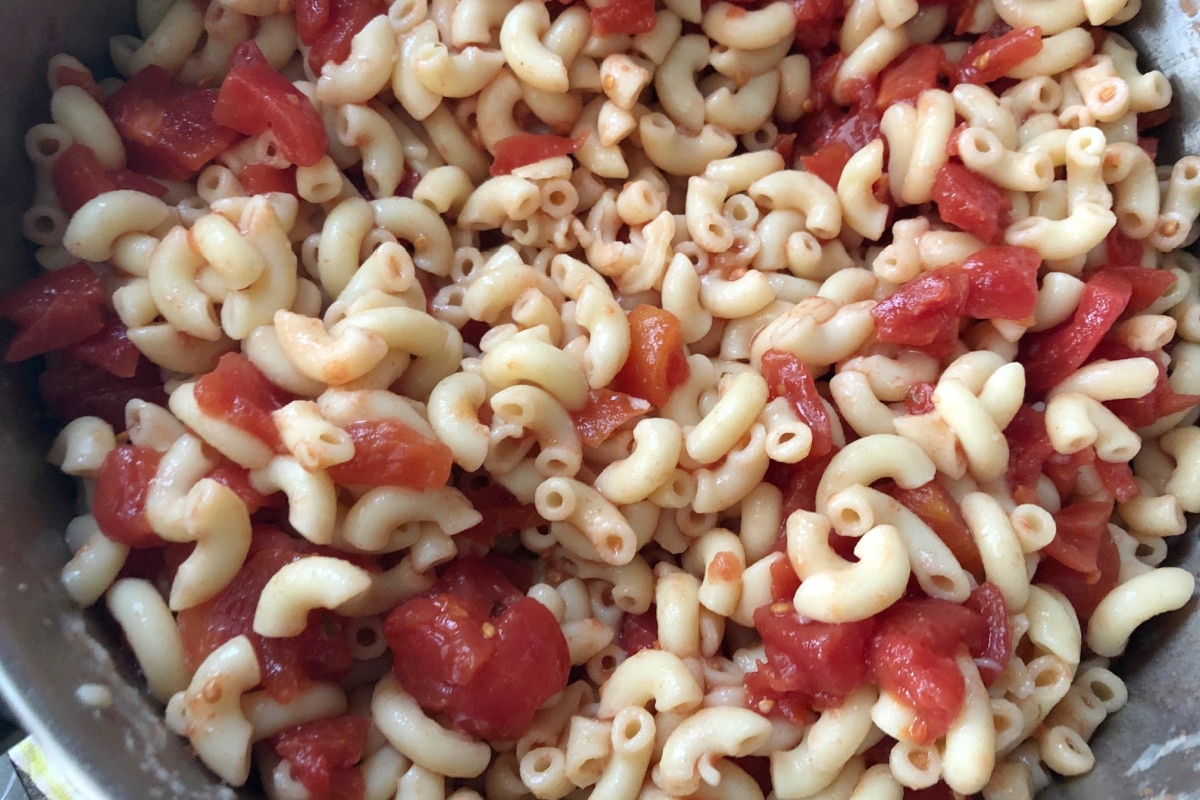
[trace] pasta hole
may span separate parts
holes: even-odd
[[[1181,171],[1183,179],[1190,182],[1197,181],[1200,177],[1200,167],[1193,163],[1187,162]]]
[[[36,215],[33,221],[33,226],[36,232],[43,234],[49,234],[56,230],[57,226],[54,220],[47,214]]]
[[[364,626],[359,628],[355,634],[355,641],[361,648],[368,649],[376,645],[378,641],[378,633],[372,628]]]
[[[54,137],[47,137],[40,140],[37,144],[37,150],[41,155],[49,157],[58,153],[62,148],[62,142],[58,139]]]
[[[908,752],[907,759],[912,766],[916,769],[922,772],[930,768],[930,761],[928,752],[923,749],[913,749]]]
[[[931,584],[938,590],[947,593],[951,593],[955,588],[955,583],[949,576],[943,575],[933,575],[930,579]]]
[[[552,766],[552,760],[548,753],[544,752],[540,752],[532,759],[531,766],[534,771],[540,773],[548,772]]]
[[[615,534],[611,534],[604,537],[602,544],[603,551],[616,555],[623,553],[625,549],[625,542],[623,538]]]
[[[637,737],[643,729],[641,720],[635,717],[626,721],[620,732],[622,736],[625,740],[631,740]]]
[[[1089,689],[1092,695],[1105,704],[1110,702],[1115,699],[1116,695],[1112,688],[1106,681],[1094,680],[1089,683]]]

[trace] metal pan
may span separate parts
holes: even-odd
[[[71,484],[43,461],[52,430],[30,422],[38,417],[32,369],[9,368],[0,370],[0,691],[18,718],[85,793],[96,798],[230,798],[247,796],[218,785],[161,722],[161,713],[141,693],[136,669],[116,655],[115,638],[98,613],[83,614],[71,606],[57,579],[66,555],[60,534],[73,512]],[[1144,626],[1119,665],[1130,686],[1129,706],[1102,725],[1093,742],[1098,765],[1087,777],[1056,784],[1043,795],[1048,800],[1094,800],[1098,798],[1200,798],[1200,617],[1195,599],[1184,610]],[[42,0],[7,4],[0,34],[0,142],[0,171],[10,189],[0,196],[0,291],[32,274],[32,258],[18,231],[32,184],[21,145],[27,128],[46,117],[45,61],[62,50],[79,54],[90,64],[103,65],[109,36],[132,29],[133,3],[92,0]],[[1149,3],[1128,35],[1156,65],[1173,76],[1178,122],[1164,139],[1161,147],[1167,157],[1200,152],[1200,21],[1191,0],[1169,0],[1161,5]],[[78,685],[100,683],[112,689],[113,704],[97,711],[76,700]],[[1175,548],[1171,561],[1200,572],[1200,554],[1193,529]]]

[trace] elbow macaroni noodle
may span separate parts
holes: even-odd
[[[1141,73],[1127,41],[1096,26],[1127,21],[1138,2],[993,0],[961,20],[911,0],[854,0],[827,22],[797,21],[792,4],[665,0],[623,33],[640,2],[548,5],[539,0],[373,1],[337,59],[315,68],[300,10],[273,0],[138,0],[139,37],[116,37],[112,60],[126,80],[153,66],[181,84],[219,85],[239,43],[251,37],[322,123],[327,152],[303,165],[289,162],[282,128],[236,142],[191,180],[128,182],[138,158],[103,99],[118,88],[65,55],[50,61],[51,116],[25,139],[39,187],[23,225],[47,270],[91,263],[107,308],[159,390],[130,400],[116,420],[80,413],[56,437],[48,460],[82,482],[93,512],[71,522],[63,586],[80,607],[105,599],[169,724],[223,782],[241,786],[256,764],[269,797],[313,798],[302,773],[272,742],[327,718],[364,717],[370,724],[357,766],[366,798],[764,798],[736,758],[761,759],[777,798],[894,798],[942,782],[957,794],[1012,799],[1095,763],[1086,741],[1128,695],[1106,666],[1147,618],[1179,609],[1193,596],[1194,577],[1161,561],[1200,503],[1196,266],[1179,248],[1194,242],[1200,207],[1200,159],[1158,167],[1138,136],[1138,116],[1167,108],[1172,91],[1161,72]],[[562,638],[574,681],[549,691],[525,732],[511,743],[481,739],[403,680],[388,643],[394,610],[436,595],[446,566],[492,550],[527,572],[529,600]],[[986,581],[1011,642],[984,658],[961,646],[944,661],[963,699],[933,741],[922,740],[923,716],[875,670],[829,700],[802,695],[804,720],[791,718],[750,677],[785,658],[763,619],[879,632],[918,595],[969,608]],[[943,78],[877,110],[874,91],[922,47],[958,69],[986,70],[990,52],[956,65],[980,31],[1011,29],[1036,47],[1002,74],[1009,88]],[[353,668],[307,684],[286,702],[271,692],[263,642],[308,636],[316,619],[342,619]],[[185,617],[226,598],[259,554],[266,519],[297,555],[261,580],[243,631],[194,658]],[[111,463],[133,450],[154,456],[136,512],[154,545],[188,549],[157,582],[130,570],[131,544],[113,533]],[[235,352],[282,400],[254,426],[214,411],[208,377]],[[888,319],[912,286],[953,272],[969,283],[940,341],[894,338],[929,319]],[[363,429],[400,428],[445,455],[445,469],[420,485],[370,483],[388,469]],[[1109,563],[1102,592],[1086,603],[1053,577],[1073,567],[1058,539],[1085,506]],[[1036,352],[1093,311],[1108,279],[1139,298],[1094,353]],[[1020,315],[982,312],[999,277],[970,284],[1002,245],[1025,248],[1036,264]],[[69,208],[57,161],[87,147],[113,186]],[[1001,200],[994,233],[962,221],[972,190],[947,198],[944,183],[955,168]],[[248,192],[252,166],[289,176],[294,191]],[[877,124],[831,168],[829,144],[869,118]],[[263,402],[243,373],[233,407]],[[1142,298],[1139,284],[1166,276],[1159,297]],[[1047,451],[1024,478],[1031,438]],[[416,474],[437,460],[427,452],[405,467]],[[475,636],[497,638],[498,610]],[[873,632],[854,658],[875,659]],[[811,40],[828,33],[837,62]]]

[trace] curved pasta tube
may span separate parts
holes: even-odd
[[[1025,563],[1025,556],[1009,516],[994,497],[984,492],[971,492],[959,501],[965,520],[980,553],[987,579],[999,587],[1009,609],[1014,611],[1025,606],[1028,601],[1030,585]]]
[[[391,671],[376,685],[371,702],[371,715],[380,732],[395,749],[424,768],[449,777],[474,777],[483,773],[491,759],[491,750],[486,743],[474,740],[464,734],[445,729],[425,714],[414,699],[401,687]]]
[[[1195,579],[1188,571],[1175,567],[1161,567],[1134,577],[1116,587],[1098,605],[1088,623],[1086,641],[1092,651],[1104,657],[1114,657],[1123,652],[1134,629],[1151,617],[1181,608],[1191,599],[1195,586]]]
[[[304,537],[315,544],[328,544],[332,542],[336,517],[336,488],[331,478],[325,473],[312,473],[306,470],[291,456],[276,456],[265,468],[250,470],[250,481],[255,490],[267,496],[279,490],[286,494],[289,506],[288,519],[293,528]]]
[[[757,180],[747,188],[747,193],[757,203],[769,209],[791,209],[804,214],[808,230],[821,239],[830,239],[837,236],[841,229],[842,221],[841,205],[835,190],[814,174],[795,170],[780,170]]]
[[[123,632],[145,677],[151,695],[164,704],[176,693],[186,689],[190,678],[184,659],[183,645],[173,617],[157,588],[149,582],[139,579],[125,578],[114,583],[106,594],[106,605]]]
[[[377,552],[396,549],[413,544],[420,535],[421,522],[434,522],[446,535],[455,535],[481,522],[483,517],[457,489],[445,487],[422,491],[396,487],[376,487],[362,495],[351,508],[342,524],[342,535],[347,543],[367,552]]]
[[[602,561],[619,566],[630,562],[637,553],[637,538],[629,522],[619,509],[592,487],[575,479],[566,477],[551,477],[542,482],[535,491],[535,504],[540,515],[547,520],[568,522],[583,532]]]
[[[499,42],[507,63],[517,77],[529,85],[547,92],[562,93],[568,91],[569,83],[567,68],[562,57],[544,45],[540,38],[550,27],[550,18],[544,4],[534,0],[524,0],[506,15],[500,29]]]
[[[482,358],[481,373],[488,383],[498,388],[505,388],[526,381],[541,387],[551,394],[568,410],[578,410],[587,403],[588,383],[582,368],[569,354],[544,341],[523,337],[513,337],[493,347]]]
[[[152,232],[170,218],[171,210],[163,201],[151,195],[132,190],[117,190],[100,194],[87,202],[72,215],[63,237],[63,245],[73,256],[92,262],[103,262],[112,256],[114,243],[122,236],[131,233]]]
[[[423,203],[410,198],[391,197],[372,201],[371,206],[374,212],[375,225],[385,229],[401,240],[411,243],[414,250],[412,260],[418,268],[434,275],[448,276],[453,259],[453,247],[449,231],[442,217]]]
[[[1046,430],[1056,451],[1067,454],[1075,453],[1089,446],[1094,446],[1098,457],[1107,462],[1123,463],[1132,460],[1141,448],[1141,438],[1131,430],[1112,412],[1096,400],[1077,392],[1067,392],[1053,396],[1046,404],[1045,417]]]
[[[976,665],[968,655],[960,653],[955,659],[965,684],[965,696],[958,714],[947,733],[942,758],[942,778],[953,790],[968,795],[980,791],[991,776],[995,762],[996,735],[988,693],[983,683]]]
[[[260,682],[261,672],[253,646],[243,634],[221,645],[201,663],[186,690],[173,696],[168,706],[168,719],[178,719],[181,734],[186,736],[202,761],[225,782],[238,787],[246,781],[249,773],[253,727],[241,711],[241,696]]]
[[[867,486],[880,479],[891,478],[902,488],[913,489],[932,481],[937,473],[934,464],[920,447],[908,440],[894,434],[874,434],[848,444],[834,456],[819,482],[816,498],[816,511],[823,514],[827,511],[830,498],[837,492],[854,485]]]
[[[251,523],[247,507],[234,491],[214,480],[205,478],[196,483],[189,491],[184,503],[183,518],[188,537],[196,543],[192,552],[178,568],[170,590],[169,607],[175,611],[190,608],[211,598],[227,586],[243,565],[251,543]]]
[[[283,352],[296,368],[307,377],[334,386],[346,384],[365,375],[382,361],[389,351],[388,343],[379,333],[352,325],[346,325],[336,335],[326,330],[321,320],[279,309],[274,316],[274,323]]]
[[[646,648],[634,654],[618,665],[601,687],[597,716],[608,719],[615,717],[621,709],[634,706],[644,707],[652,700],[658,713],[686,712],[698,707],[703,700],[703,689],[683,660],[670,652]]]
[[[683,451],[682,433],[678,423],[668,418],[653,418],[640,420],[633,430],[634,447],[629,456],[611,463],[604,468],[594,481],[595,489],[613,502],[619,504],[627,504],[644,500],[670,479]]]
[[[840,707],[825,710],[816,722],[809,728],[800,744],[789,750],[778,750],[770,754],[772,784],[779,800],[795,800],[813,795],[832,783],[866,738],[872,727],[871,709],[878,698],[878,688],[865,684],[847,696]]]
[[[749,709],[726,706],[702,709],[688,716],[670,734],[664,742],[662,755],[657,768],[657,774],[664,789],[676,796],[686,796],[698,790],[702,782],[712,785],[720,781],[720,774],[716,767],[716,759],[725,756],[743,756],[752,753],[768,740],[772,732],[772,722]]]
[[[878,525],[863,535],[853,551],[859,561],[853,563],[844,561],[835,568],[813,573],[803,580],[793,599],[794,609],[803,616],[825,622],[846,622],[866,619],[892,605],[904,595],[911,571],[908,554],[903,540],[894,526]]]
[[[342,559],[325,556],[308,556],[284,565],[269,580],[259,596],[253,621],[253,630],[260,635],[268,637],[296,637],[306,628],[309,611],[319,608],[335,609],[367,591],[371,585],[371,578],[365,570]]]
[[[1042,650],[1051,654],[1070,665],[1078,665],[1081,657],[1082,634],[1079,620],[1072,606],[1058,590],[1037,585],[1031,585],[1027,603],[1021,611],[1029,621],[1028,639]]]

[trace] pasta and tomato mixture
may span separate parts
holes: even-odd
[[[139,36],[111,41],[118,78],[100,78],[65,54],[50,61],[51,119],[27,135],[39,188],[24,225],[44,272],[0,301],[0,313],[16,325],[7,360],[46,355],[39,386],[47,408],[66,424],[49,457],[84,486],[85,512],[69,525],[65,587],[79,605],[107,604],[172,727],[223,782],[258,781],[273,800],[652,798],[1028,798],[1053,778],[1091,769],[1090,735],[1127,697],[1110,664],[1142,621],[1188,602],[1194,577],[1160,563],[1200,501],[1200,309],[1191,242],[1200,205],[1200,158],[1156,167],[1154,129],[1169,117],[1170,84],[1110,28],[1133,17],[1139,0],[394,0],[138,0]]]

